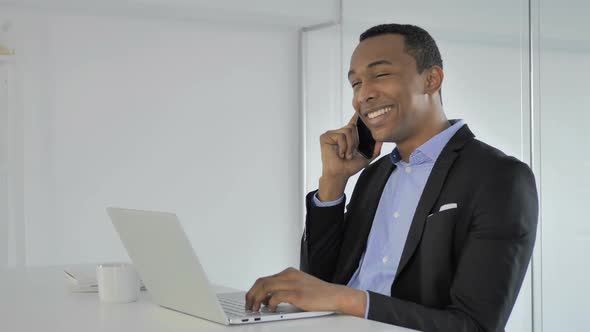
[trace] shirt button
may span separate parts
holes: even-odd
[[[383,264],[386,264],[387,263],[389,258],[387,257],[389,256],[384,256],[382,260]]]
[[[405,168],[406,173],[411,173],[412,169],[409,165],[408,167]]]
[[[394,214],[394,218],[398,218],[400,215],[400,214],[397,210]]]

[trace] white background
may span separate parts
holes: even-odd
[[[278,272],[289,266],[298,266],[302,215],[299,207],[302,200],[300,95],[299,91],[298,26],[291,23],[300,19],[308,23],[331,18],[310,10],[309,16],[295,4],[284,14],[277,5],[275,16],[254,10],[250,19],[235,20],[239,12],[217,8],[227,14],[219,19],[202,17],[203,13],[191,4],[185,18],[174,17],[180,11],[162,10],[168,17],[154,17],[162,14],[148,6],[136,6],[151,11],[144,15],[117,15],[115,2],[104,3],[94,10],[65,9],[69,2],[56,2],[56,8],[24,8],[0,7],[0,19],[11,27],[2,33],[3,42],[16,49],[16,65],[0,64],[15,73],[19,105],[6,109],[3,98],[2,119],[11,113],[10,124],[3,121],[2,134],[9,136],[10,149],[3,152],[3,165],[12,185],[3,187],[2,198],[9,192],[10,204],[2,210],[2,264],[32,266],[110,261],[128,259],[105,212],[106,205],[177,212],[212,282],[246,290],[260,276]],[[324,13],[333,12],[331,3],[326,3]]]
[[[534,331],[581,331],[590,325],[586,301],[590,296],[586,253],[590,251],[590,237],[585,208],[590,198],[588,108],[585,73],[590,57],[588,6],[583,0],[552,1],[531,0],[534,42],[532,82],[529,75],[528,29],[528,1],[428,1],[406,2],[386,0],[356,1],[186,0],[84,1],[1,0],[0,5],[0,42],[16,49],[16,57],[0,59],[0,266],[43,265],[99,262],[126,259],[126,255],[103,210],[108,205],[176,211],[213,282],[246,289],[256,277],[298,264],[303,194],[316,188],[321,169],[317,140],[322,132],[342,126],[352,114],[350,89],[344,75],[359,34],[372,25],[385,22],[414,23],[430,31],[441,49],[446,75],[442,94],[448,117],[465,119],[477,137],[529,163],[534,159],[542,206],[533,282],[528,274],[506,330],[532,332],[535,311]],[[309,28],[317,24],[341,20],[343,24]],[[533,102],[528,98],[531,81]]]

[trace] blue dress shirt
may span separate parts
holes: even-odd
[[[358,267],[348,283],[349,287],[367,291],[371,291],[389,296],[410,227],[416,208],[434,164],[444,147],[455,133],[464,125],[464,120],[458,120],[453,125],[430,139],[411,153],[408,164],[402,160],[397,147],[393,150],[389,156],[393,164],[397,166],[388,180],[381,196],[370,232],[366,249],[362,256]],[[319,207],[333,206],[342,203],[343,197],[330,202],[321,202],[315,195],[314,204]],[[367,292],[367,313],[369,306],[369,297]]]

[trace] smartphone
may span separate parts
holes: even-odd
[[[368,127],[364,123],[359,116],[356,121],[356,125],[359,141],[358,152],[367,159],[371,159],[372,158],[376,142],[373,137]]]

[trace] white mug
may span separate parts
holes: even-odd
[[[138,299],[140,290],[140,282],[139,277],[132,264],[124,263],[113,263],[109,264],[103,264],[97,265],[96,269],[98,285],[98,292],[101,301],[111,303],[126,303],[135,301]]]

